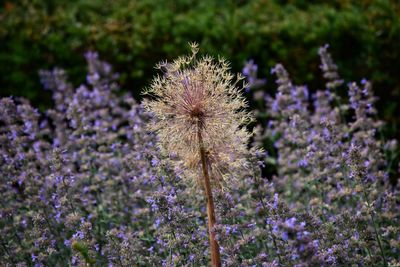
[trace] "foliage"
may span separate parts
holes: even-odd
[[[167,1],[142,0],[138,1],[124,0],[107,1],[97,0],[58,1],[52,0],[23,0],[19,1],[4,1],[0,11],[0,83],[2,96],[15,95],[26,96],[42,108],[50,104],[50,94],[43,95],[37,82],[37,69],[50,67],[57,63],[65,67],[71,80],[77,84],[83,82],[80,75],[84,70],[84,63],[80,56],[87,49],[96,50],[121,73],[119,81],[123,87],[133,91],[134,96],[139,96],[140,88],[148,84],[153,74],[153,66],[162,58],[171,59],[186,52],[186,44],[190,41],[198,42],[205,53],[220,54],[231,61],[234,70],[239,71],[246,58],[252,55],[260,65],[264,77],[268,69],[278,60],[287,66],[289,71],[294,74],[293,80],[300,84],[306,83],[315,88],[322,88],[323,84],[313,77],[318,76],[318,67],[315,63],[317,48],[326,42],[331,44],[344,78],[348,80],[353,77],[359,80],[367,75],[382,90],[376,91],[381,101],[377,104],[388,125],[389,134],[394,135],[398,127],[400,82],[398,78],[400,57],[399,50],[400,39],[399,2],[389,0],[363,1],[311,1],[298,0],[276,1],[255,0],[193,1],[189,0]]]

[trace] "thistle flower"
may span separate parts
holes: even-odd
[[[239,74],[235,83],[234,77],[229,71],[229,64],[220,58],[216,63],[211,57],[204,57],[198,60],[195,56],[198,50],[197,45],[192,44],[192,55],[179,58],[171,63],[161,63],[157,67],[164,71],[164,75],[156,77],[151,86],[145,93],[154,97],[152,101],[144,100],[144,106],[156,116],[149,129],[158,133],[160,149],[173,159],[176,166],[185,172],[185,177],[196,180],[201,172],[201,159],[199,153],[198,134],[200,130],[204,149],[209,162],[212,182],[219,185],[239,167],[243,167],[243,157],[247,150],[247,142],[250,135],[243,126],[251,121],[251,115],[246,110],[247,104],[241,94],[242,88],[237,88],[237,84],[242,78]]]
[[[236,86],[241,77],[237,78],[236,82],[232,83],[234,77],[229,71],[229,66],[224,60],[220,59],[216,62],[210,57],[205,57],[199,60],[195,58],[197,51],[197,45],[192,44],[192,56],[178,58],[171,64],[163,63],[158,66],[166,72],[164,76],[155,78],[151,87],[146,93],[154,96],[154,100],[145,102],[145,107],[155,115],[155,119],[150,128],[158,133],[160,147],[170,155],[176,154],[178,167],[183,166],[183,170],[187,170],[188,176],[202,177],[207,204],[208,228],[209,234],[212,266],[221,266],[220,253],[214,229],[216,223],[211,181],[219,186],[227,173],[235,167],[241,157],[246,151],[246,144],[250,135],[243,125],[249,122],[251,117],[245,110],[247,105],[239,90]]]

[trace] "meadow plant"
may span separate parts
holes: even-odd
[[[315,240],[316,251],[312,255],[323,258],[325,265],[349,265],[353,264],[372,265],[381,264],[388,267],[389,258],[395,266],[398,262],[398,235],[399,215],[393,216],[398,207],[390,212],[391,219],[387,220],[388,211],[385,207],[386,203],[398,200],[398,184],[389,182],[384,148],[396,143],[392,141],[386,143],[378,136],[383,123],[377,119],[374,104],[377,99],[373,96],[371,83],[364,79],[358,84],[354,82],[348,83],[348,102],[342,98],[338,90],[344,83],[337,72],[337,68],[327,50],[328,45],[318,49],[321,60],[320,67],[327,82],[325,90],[318,90],[311,97],[307,87],[294,85],[284,67],[279,63],[270,71],[277,76],[277,94],[273,97],[265,94],[266,106],[266,112],[269,119],[264,132],[259,131],[258,143],[268,139],[274,141],[274,149],[278,156],[276,163],[277,174],[272,180],[277,191],[292,211],[301,214],[306,214],[314,223],[314,231],[319,231],[319,238]],[[298,220],[291,220],[291,226]]]
[[[74,266],[115,264],[119,266],[129,266],[142,262],[149,253],[147,247],[151,222],[150,210],[147,204],[147,196],[153,171],[151,167],[151,158],[155,149],[154,137],[145,132],[145,122],[147,118],[143,110],[129,94],[120,95],[109,64],[99,61],[96,53],[88,52],[86,56],[89,68],[86,84],[81,86],[75,90],[68,82],[64,70],[56,69],[40,73],[45,88],[53,93],[54,108],[42,113],[30,106],[25,100],[16,98],[3,98],[0,103],[1,173],[1,209],[0,213],[1,249],[0,266],[65,266],[70,264]]]
[[[68,80],[66,72],[60,69],[39,72],[44,88],[53,94],[54,107],[42,112],[32,107],[26,99],[14,97],[0,99],[0,266],[207,266],[211,262],[217,266],[400,266],[400,204],[399,184],[387,174],[391,167],[390,152],[395,150],[396,140],[384,141],[379,134],[384,122],[378,121],[371,81],[363,80],[359,83],[342,81],[326,45],[319,50],[322,74],[326,81],[325,89],[313,91],[304,86],[294,85],[283,65],[277,64],[271,71],[277,78],[277,93],[269,96],[262,90],[266,80],[257,77],[257,67],[254,61],[247,63],[244,73],[249,79],[243,87],[257,102],[254,122],[242,95],[241,76],[235,79],[226,62],[208,57],[198,58],[196,45],[192,54],[158,66],[164,72],[155,79],[147,92],[150,97],[142,106],[131,95],[120,90],[116,82],[118,75],[93,52],[85,53],[89,71],[85,83],[75,88]]]
[[[144,102],[145,107],[155,115],[155,119],[149,128],[158,134],[160,146],[170,157],[176,157],[176,167],[189,172],[182,174],[197,180],[204,188],[207,205],[208,227],[210,242],[212,266],[221,266],[219,246],[215,238],[214,227],[216,222],[212,186],[222,187],[232,176],[236,178],[233,168],[245,168],[242,158],[247,151],[247,142],[250,136],[246,129],[243,125],[250,121],[251,117],[244,108],[248,107],[236,84],[242,79],[239,76],[236,83],[232,83],[234,77],[229,71],[228,63],[221,59],[217,62],[213,62],[213,58],[207,57],[197,60],[196,55],[198,49],[196,44],[192,44],[192,55],[179,58],[172,63],[162,62],[158,68],[164,70],[164,75],[156,77],[147,93],[156,99]]]

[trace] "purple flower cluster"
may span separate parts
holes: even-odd
[[[376,110],[373,105],[377,99],[373,96],[371,82],[364,80],[359,84],[353,82],[348,84],[348,102],[339,96],[338,89],[344,84],[337,72],[337,68],[327,50],[328,46],[323,46],[319,51],[322,63],[320,67],[327,81],[325,90],[318,90],[311,96],[306,86],[293,85],[285,68],[280,63],[270,71],[277,76],[277,94],[273,97],[266,95],[266,114],[270,118],[264,132],[257,128],[256,143],[261,143],[272,139],[278,159],[268,161],[276,166],[277,174],[272,180],[276,191],[294,217],[287,218],[284,212],[277,220],[270,220],[266,223],[273,225],[273,231],[279,241],[295,240],[291,254],[284,253],[281,261],[286,263],[300,261],[297,266],[339,266],[355,264],[369,265],[384,264],[399,264],[399,236],[395,232],[399,230],[400,216],[391,216],[387,219],[388,213],[392,215],[398,210],[399,205],[394,203],[394,198],[399,198],[399,188],[389,182],[387,172],[388,164],[385,157],[385,149],[395,145],[395,141],[384,143],[378,134],[384,124],[376,118]],[[388,211],[385,207],[389,201],[393,211]],[[308,230],[307,225],[313,226]]]
[[[40,73],[45,89],[52,91],[55,107],[42,114],[33,108],[23,99],[5,98],[0,100],[0,190],[2,194],[0,210],[0,222],[1,248],[0,265],[37,266],[58,266],[70,263],[74,266],[90,263],[98,265],[114,264],[118,266],[131,266],[144,260],[149,254],[150,241],[146,241],[153,232],[151,225],[152,216],[146,201],[151,191],[151,178],[154,174],[151,164],[152,155],[156,152],[154,137],[144,129],[148,116],[129,94],[121,94],[115,81],[116,76],[112,74],[110,65],[99,60],[97,54],[91,52],[86,54],[89,70],[87,78],[88,83],[76,89],[67,81],[66,73],[62,70],[44,71]]]
[[[86,83],[76,88],[68,82],[66,73],[60,69],[39,72],[44,88],[53,92],[54,107],[41,113],[22,98],[2,98],[0,102],[0,266],[204,266],[211,262],[204,195],[184,178],[185,172],[158,150],[156,136],[146,129],[151,117],[129,94],[119,90],[116,75],[109,64],[100,60],[95,52],[85,54],[88,65]],[[277,93],[273,96],[265,95],[261,89],[266,80],[257,78],[257,65],[250,60],[243,71],[248,80],[249,92],[257,95],[254,99],[261,103],[257,111],[261,120],[255,125],[253,143],[246,153],[246,163],[232,173],[223,174],[238,176],[223,188],[213,187],[216,221],[213,229],[220,248],[222,266],[396,266],[400,264],[400,201],[399,186],[389,182],[387,171],[389,165],[387,153],[396,146],[396,141],[385,142],[378,137],[383,122],[376,119],[375,99],[370,81],[347,84],[348,99],[341,98],[339,89],[345,87],[325,45],[319,51],[323,76],[327,80],[325,89],[314,92],[303,86],[294,85],[284,67],[280,63],[271,70],[277,77]],[[277,169],[273,177],[263,177],[261,168]],[[258,147],[266,143],[274,143],[273,151],[265,152]]]
[[[243,74],[246,78],[248,82],[248,84],[245,91],[249,92],[250,90],[259,88],[266,84],[266,79],[260,79],[257,77],[258,73],[258,66],[255,64],[253,59],[250,59],[250,60],[246,62],[244,67],[243,68],[242,72]]]

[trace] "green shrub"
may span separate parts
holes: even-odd
[[[320,73],[317,63],[316,49],[325,43],[331,44],[331,50],[345,79],[369,77],[374,83],[380,101],[378,108],[391,127],[391,133],[395,132],[399,121],[395,115],[400,113],[399,104],[400,78],[398,80],[400,56],[400,4],[396,1],[383,0],[369,1],[321,1],[290,0],[284,1],[254,0],[250,1],[202,1],[184,0],[168,1],[146,0],[78,0],[74,1],[60,0],[23,0],[16,2],[8,0],[0,8],[0,81],[1,95],[22,95],[31,99],[35,104],[43,107],[49,104],[50,96],[41,94],[38,74],[39,69],[52,67],[57,64],[66,68],[72,81],[77,84],[83,81],[84,65],[82,54],[87,50],[96,50],[121,73],[120,82],[124,88],[131,88],[137,97],[141,88],[147,84],[154,73],[153,65],[163,58],[173,58],[187,51],[187,42],[197,41],[205,52],[215,55],[219,54],[230,60],[235,71],[240,71],[246,58],[253,57],[260,66],[262,76],[266,76],[272,66],[278,61],[290,67],[288,71],[297,74],[293,79],[297,84],[306,83],[315,88],[324,86],[312,79]]]

